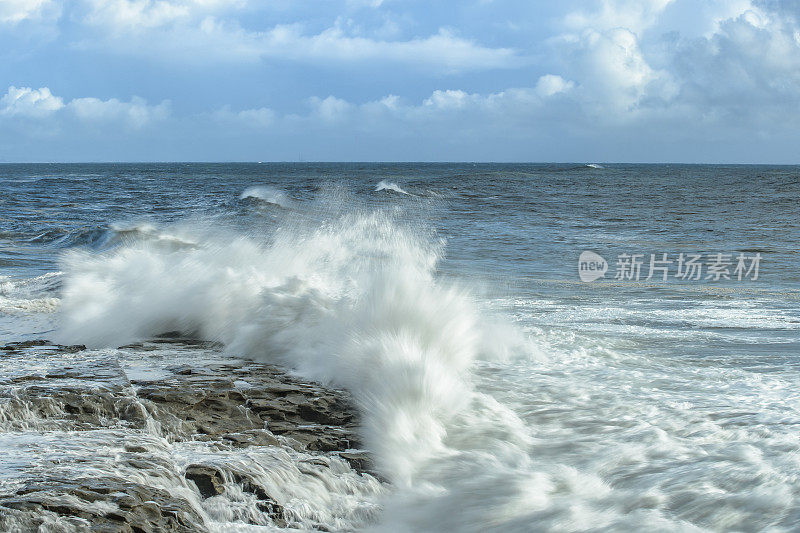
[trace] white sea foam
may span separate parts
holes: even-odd
[[[146,240],[167,248],[173,248],[192,247],[197,244],[184,228],[176,227],[170,229],[170,231],[166,231],[151,223],[143,222],[126,224],[122,223],[114,223],[109,226],[114,233],[115,237],[124,241],[139,240]]]
[[[531,437],[514,413],[471,387],[470,369],[475,359],[500,359],[517,347],[508,343],[509,336],[481,318],[479,308],[463,288],[439,283],[434,274],[443,243],[398,226],[390,215],[375,213],[344,215],[316,229],[291,225],[278,232],[267,246],[243,237],[207,237],[202,247],[166,253],[145,240],[100,256],[74,251],[65,258],[66,279],[63,291],[63,322],[58,341],[112,346],[166,330],[177,329],[224,342],[230,351],[284,364],[309,377],[349,388],[354,394],[365,418],[365,441],[376,456],[379,467],[412,500],[429,499],[447,483],[479,479],[482,474],[465,470],[464,461],[490,461],[491,469],[483,473],[491,478],[525,458],[524,449]],[[496,457],[493,450],[507,450]]]
[[[244,190],[239,197],[241,199],[248,199],[246,198],[256,199],[263,202],[280,206],[285,208],[290,206],[291,202],[284,192],[269,186],[253,186]]]
[[[384,191],[390,191],[402,194],[407,195],[413,196],[398,185],[396,183],[385,180],[381,180],[375,187],[375,192]]]
[[[422,531],[639,530],[649,528],[665,531],[792,529],[800,451],[795,430],[799,415],[795,374],[767,376],[734,369],[637,356],[644,341],[626,338],[615,342],[628,349],[620,354],[613,341],[563,328],[537,334],[538,353],[512,324],[491,322],[466,287],[443,282],[436,274],[444,244],[424,229],[406,227],[385,212],[350,212],[312,223],[286,222],[266,243],[242,236],[195,230],[196,247],[168,250],[144,239],[100,255],[74,251],[65,257],[61,342],[114,346],[162,331],[178,329],[225,343],[229,352],[277,362],[313,378],[350,389],[363,413],[364,437],[382,472],[395,484],[378,528],[385,531]]]
[[[593,163],[589,163],[591,164],[586,164],[586,167],[596,169],[604,169],[605,167],[599,164]]]
[[[0,313],[11,315],[33,313],[51,313],[57,309],[60,300],[50,291],[61,277],[61,272],[52,272],[43,275],[25,279],[13,279],[7,276],[0,276]]]

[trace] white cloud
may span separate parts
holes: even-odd
[[[252,109],[248,109],[237,112],[231,111],[230,106],[226,106],[212,114],[215,120],[239,127],[249,127],[262,128],[270,126],[276,121],[276,114],[274,110],[264,107]]]
[[[309,32],[303,23],[282,23],[262,30],[244,29],[235,17],[225,16],[245,4],[210,0],[88,0],[89,8],[82,22],[99,32],[100,38],[90,36],[80,43],[83,48],[101,47],[157,59],[187,61],[251,62],[267,59],[327,65],[390,62],[451,72],[515,67],[523,62],[514,49],[501,47],[497,48],[483,46],[446,28],[440,28],[435,34],[404,39],[375,38],[375,35],[397,35],[398,29],[392,21],[383,20],[371,37],[364,35],[364,31],[349,20],[339,19],[328,28],[317,32]]]
[[[44,118],[65,107],[62,99],[53,95],[49,88],[45,87],[38,89],[33,89],[29,87],[20,87],[10,86],[6,94],[0,100],[0,114],[8,116],[17,117]]]
[[[0,0],[0,23],[12,24],[16,24],[26,20],[35,20],[40,18],[46,13],[51,11],[60,9],[60,6],[52,0]]]
[[[380,99],[357,104],[332,96],[323,99],[311,98],[312,113],[304,117],[293,116],[292,119],[300,119],[318,125],[337,123],[346,120],[351,121],[362,129],[373,127],[385,127],[392,123],[425,123],[444,121],[469,115],[500,118],[515,121],[520,118],[529,118],[545,108],[544,103],[556,93],[544,94],[537,88],[514,88],[495,93],[483,94],[451,89],[433,91],[431,95],[416,104],[407,102],[395,95],[389,95]],[[560,83],[565,91],[571,85],[560,77],[558,82],[554,81],[557,76],[545,77],[546,83]]]
[[[470,94],[462,90],[435,90],[431,96],[423,101],[423,107],[431,108],[439,110],[456,110],[481,104],[482,98],[476,94]]]
[[[735,115],[747,121],[758,116],[762,122],[777,121],[783,122],[799,118],[796,111],[800,105],[800,42],[797,22],[777,13],[760,10],[748,10],[734,18],[721,22],[718,31],[712,37],[683,44],[676,54],[670,68],[683,82],[683,99],[707,113]]]
[[[491,11],[457,5],[421,12],[407,3],[372,0],[337,0],[303,5],[285,0],[273,3],[215,0],[77,0],[64,6],[63,44],[74,45],[69,51],[91,49],[144,58],[145,64],[132,60],[132,67],[147,75],[150,61],[167,61],[179,64],[255,63],[251,84],[265,84],[271,75],[282,76],[271,93],[293,108],[293,97],[309,105],[301,115],[286,114],[277,107],[259,107],[258,97],[243,96],[243,111],[233,111],[218,100],[207,104],[213,112],[198,111],[175,122],[179,126],[197,120],[231,137],[242,127],[260,128],[258,137],[294,127],[338,128],[349,132],[441,132],[446,138],[463,130],[503,132],[507,126],[532,135],[562,127],[590,138],[598,132],[625,132],[632,138],[647,130],[679,140],[702,127],[710,135],[746,138],[752,132],[778,132],[800,125],[800,11],[796,0],[576,0],[549,4],[535,24],[524,16],[535,11],[513,2],[491,2]],[[135,97],[128,101],[81,98],[66,103],[46,89],[11,88],[0,100],[1,117],[57,117],[63,121],[121,124],[136,129],[169,117],[169,103],[153,105]],[[6,1],[0,4],[0,21],[35,20],[64,0]],[[215,69],[181,70],[181,77],[196,76],[202,85],[186,107],[219,95]],[[474,72],[492,69],[515,69],[513,73],[472,74],[441,83],[443,73]],[[328,96],[311,89],[330,82],[331,87],[357,87]],[[475,13],[497,12],[497,17],[483,21]],[[14,32],[27,32],[37,25],[24,23]],[[491,30],[516,26],[517,32]],[[263,60],[276,68],[260,68]]]
[[[676,138],[686,134],[686,125],[716,128],[721,136],[735,129],[742,132],[781,130],[800,121],[800,31],[798,6],[755,0],[733,0],[726,2],[711,0],[602,0],[581,3],[565,15],[560,24],[561,33],[549,41],[556,59],[548,68],[554,76],[574,82],[562,96],[581,112],[568,118],[575,124],[594,122],[597,126],[634,127],[657,123],[670,124],[676,128]],[[542,77],[535,87],[541,96],[560,87],[556,80]]]
[[[115,99],[103,100],[92,97],[74,99],[65,104],[62,98],[54,95],[48,87],[37,88],[10,86],[6,94],[0,98],[0,116],[43,120],[57,114],[67,113],[82,122],[104,122],[117,123],[135,129],[141,128],[153,122],[167,118],[170,113],[170,102],[166,100],[157,105],[151,105],[139,97],[133,97],[128,103]]]
[[[367,7],[375,9],[381,7],[385,2],[385,0],[347,0],[348,6],[358,8]]]
[[[537,82],[535,90],[541,97],[548,97],[568,91],[574,87],[574,82],[566,80],[560,76],[556,75],[548,74],[540,77]]]
[[[655,23],[667,7],[676,0],[601,0],[590,2],[591,7],[587,9],[580,9],[567,13],[563,22],[564,26],[573,31],[581,31],[589,28],[601,31],[623,28],[636,34],[640,34]]]
[[[623,27],[602,32],[587,30],[576,43],[569,48],[569,57],[573,60],[568,70],[581,86],[584,100],[596,107],[598,112],[611,111],[617,112],[636,110],[643,99],[647,96],[670,98],[675,91],[667,72],[653,69],[648,63],[643,54],[635,34]]]
[[[323,100],[317,97],[310,98],[310,103],[316,116],[327,122],[334,122],[343,118],[355,107],[345,100],[333,96],[329,96]]]
[[[170,114],[170,104],[168,100],[156,105],[150,105],[143,99],[139,97],[133,97],[130,102],[124,102],[113,98],[108,100],[101,100],[97,98],[89,97],[74,99],[66,106],[77,118],[84,121],[103,122],[119,122],[135,129],[142,128],[152,122],[165,119]]]
[[[247,3],[242,0],[84,0],[88,10],[85,21],[91,24],[102,26],[117,31],[125,31],[140,32],[154,28],[163,27],[176,22],[184,22],[241,8]]]
[[[520,63],[513,50],[506,48],[487,48],[457,36],[448,30],[440,29],[438,33],[425,38],[418,38],[405,41],[384,41],[346,35],[340,28],[331,28],[313,36],[302,35],[296,26],[276,28],[266,35],[262,43],[262,54],[269,57],[324,62],[354,62],[383,61],[440,67],[452,71],[511,67]]]

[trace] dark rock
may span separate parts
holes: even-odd
[[[70,482],[41,483],[17,490],[16,494],[9,496],[0,496],[0,531],[36,531],[50,517],[65,517],[77,526],[82,524],[87,531],[89,525],[92,531],[119,531],[123,532],[152,531],[185,532],[206,530],[202,518],[189,503],[173,497],[166,491],[113,478],[101,478],[92,481],[92,487],[76,487]],[[102,501],[115,502],[120,510],[112,512],[103,511],[96,503]]]
[[[169,442],[199,440],[212,443],[218,450],[285,445],[320,458],[297,467],[309,475],[319,475],[319,468],[330,468],[329,456],[337,455],[358,472],[377,476],[367,453],[359,450],[358,417],[348,393],[296,378],[271,365],[233,359],[217,364],[167,366],[159,369],[158,380],[129,381],[119,364],[88,350],[82,360],[83,346],[57,346],[45,341],[29,341],[3,346],[6,357],[40,361],[27,373],[22,370],[10,376],[0,394],[5,418],[0,423],[5,431],[28,431],[31,424],[39,432],[64,431],[77,435],[85,431],[117,431],[121,438],[156,431]],[[9,495],[0,495],[0,531],[33,530],[56,519],[61,523],[74,525],[77,530],[141,532],[205,531],[202,517],[188,501],[136,480],[145,478],[102,477],[36,478]],[[191,464],[181,475],[173,462],[158,450],[162,441],[138,437],[133,441],[122,440],[115,445],[114,460],[122,472],[145,471],[152,476],[170,479],[169,483],[194,485],[203,498],[225,495],[225,481],[235,483],[258,500],[258,508],[279,527],[296,526],[295,518],[251,476],[221,465]],[[217,345],[184,338],[180,333],[171,333],[154,341],[129,345],[123,349],[137,352],[136,358],[147,357],[165,343],[171,342],[170,350],[216,350]],[[71,353],[69,365],[61,365],[59,354]],[[42,371],[40,355],[55,361]],[[39,350],[31,359],[28,350]]]
[[[237,447],[256,446],[279,446],[280,444],[273,434],[266,430],[249,430],[242,433],[231,433],[222,435],[222,439]]]
[[[190,465],[187,469],[184,475],[187,479],[193,481],[197,487],[201,495],[206,498],[222,494],[224,491],[224,478],[220,471],[213,467],[202,465]]]
[[[258,506],[261,511],[267,514],[277,527],[286,527],[288,523],[287,515],[285,509],[270,496],[263,487],[256,483],[253,479],[246,475],[239,474],[234,476],[235,481],[242,486],[243,491],[254,495],[259,501]]]
[[[50,341],[46,340],[38,339],[40,340],[33,340],[17,342],[9,343],[1,349],[9,351],[21,349],[40,346],[44,346],[51,345]]]

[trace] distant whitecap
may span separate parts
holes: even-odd
[[[281,207],[288,207],[291,203],[287,196],[281,191],[272,187],[266,186],[253,186],[248,188],[240,195],[239,199],[242,200],[250,198],[263,202],[280,206]]]
[[[385,180],[382,180],[376,185],[375,192],[384,191],[391,191],[406,195],[413,196],[413,195],[407,192],[394,182],[390,182]]]

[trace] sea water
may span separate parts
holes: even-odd
[[[397,531],[761,530],[790,531],[800,527],[800,214],[800,167],[573,164],[174,164],[0,165],[0,342],[42,338],[90,347],[76,364],[91,372],[95,361],[112,361],[120,373],[159,372],[125,358],[115,347],[173,330],[224,344],[223,356],[263,360],[352,393],[363,418],[363,439],[386,483],[380,487],[351,478],[310,488],[286,474],[283,488],[328,528]],[[36,473],[28,456],[36,425],[5,422],[0,439],[0,490]],[[43,439],[50,452],[111,447],[118,436],[67,434]],[[158,442],[163,456],[179,465],[211,451],[198,444]],[[209,528],[244,528],[234,508],[218,501],[208,515]],[[288,473],[295,458],[266,455],[228,457],[258,471],[277,461]],[[581,281],[579,258],[585,251],[605,262],[605,273],[593,281]],[[219,357],[165,348],[158,360]],[[686,263],[694,256],[702,271],[686,275]],[[8,361],[0,369],[9,376],[14,366]]]

